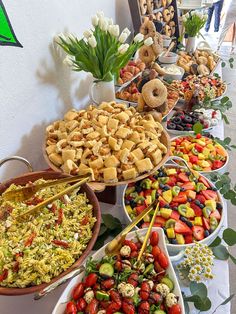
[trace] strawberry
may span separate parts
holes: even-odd
[[[181,192],[176,196],[174,197],[172,201],[180,204],[183,204],[187,202],[187,196],[185,192]]]
[[[218,196],[217,198],[217,193],[215,191],[209,190],[204,190],[206,191],[201,191],[201,194],[206,198],[204,199],[211,200],[217,200]]]
[[[176,176],[172,175],[174,176],[169,176],[169,180],[167,181],[167,185],[172,186],[174,186],[176,184],[177,180]]]
[[[175,224],[175,228],[174,229],[176,233],[184,234],[185,235],[192,234],[192,232],[191,228],[189,228],[186,224],[181,221],[177,221]]]
[[[175,210],[173,210],[170,217],[171,218],[177,221],[179,220],[180,216],[179,212]]]
[[[202,216],[202,209],[197,205],[193,202],[191,202],[190,207],[194,210],[195,216],[199,217]]]
[[[155,224],[161,224],[159,225],[164,226],[166,221],[166,219],[160,216],[156,216],[155,220]]]
[[[141,205],[136,207],[135,206],[135,210],[138,216],[146,207],[146,205]]]
[[[141,228],[148,228],[150,224],[150,222],[144,222],[141,226]],[[162,225],[158,223],[154,223],[154,225],[152,226],[157,227],[162,227]]]
[[[193,238],[192,234],[190,235],[185,235],[184,239],[185,237],[185,244],[188,244],[193,243]]]
[[[186,190],[193,190],[194,192],[195,188],[195,183],[190,181],[186,183],[181,186],[183,188]]]
[[[188,182],[189,182],[189,180],[188,176],[184,173],[180,173],[178,176],[179,180],[185,183]]]
[[[196,136],[196,139],[200,139],[201,138],[201,134],[199,132]]]
[[[210,230],[210,228],[209,219],[208,219],[204,217],[202,217],[203,221],[203,225],[204,229],[209,230]]]
[[[195,145],[195,149],[200,153],[202,153],[204,148],[204,147],[197,143]]]
[[[196,200],[198,200],[202,203],[200,204],[203,204],[204,206],[206,199],[203,195],[199,194],[196,196]]]
[[[196,240],[200,241],[200,240],[204,239],[204,228],[200,226],[194,226],[192,227],[193,235],[196,239]]]
[[[189,158],[191,163],[193,164],[197,164],[199,160],[198,157],[193,155],[194,156],[190,156]]]
[[[225,163],[219,160],[215,160],[214,162],[213,160],[212,168],[213,170],[221,168],[224,164]]]
[[[202,183],[208,188],[210,187],[210,185],[206,178],[205,178],[202,176],[200,176],[198,180],[198,181]]]
[[[218,210],[214,210],[210,215],[210,217],[214,217],[218,220],[222,219],[221,218],[221,215]]]

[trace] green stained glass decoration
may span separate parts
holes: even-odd
[[[12,27],[6,11],[4,6],[1,0],[0,1],[0,46],[12,46],[23,47],[17,39],[15,35],[14,31]]]

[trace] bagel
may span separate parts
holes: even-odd
[[[146,0],[140,0],[139,2],[141,14],[144,15],[147,13],[147,4]]]
[[[153,43],[154,42],[152,46],[153,50],[156,55],[156,57],[160,55],[162,53],[163,49],[163,42],[162,37],[160,34],[159,36],[157,32],[153,39]]]
[[[174,18],[175,12],[174,6],[171,6],[168,8],[170,13],[171,19],[172,20]]]
[[[149,18],[145,18],[143,23],[142,24],[140,28],[140,33],[142,33],[143,34],[145,39],[149,37],[154,37],[156,32],[155,24],[151,21],[150,22]]]
[[[210,71],[206,65],[202,64],[200,64],[197,69],[199,74],[199,75],[203,75],[206,76],[210,74]]]
[[[156,108],[162,106],[167,99],[167,89],[165,85],[158,79],[155,79],[148,82],[143,86],[142,91],[142,95],[145,102],[148,106],[152,108]]]
[[[155,9],[157,9],[161,8],[162,4],[162,1],[160,0],[154,0],[154,5]]]
[[[163,12],[163,18],[166,23],[170,23],[169,22],[171,19],[170,11],[168,9],[164,9]]]
[[[162,0],[162,6],[164,9],[167,5],[167,0]]]
[[[202,56],[200,56],[197,60],[197,61],[199,65],[202,64],[207,65],[208,63],[208,59],[206,57]]]
[[[165,70],[157,63],[153,63],[152,68],[153,69],[159,74],[162,76],[166,74]]]
[[[170,26],[169,25],[165,25],[164,30],[165,35],[169,37],[173,36],[172,35],[172,31]]]
[[[150,15],[151,14],[153,13],[154,5],[153,1],[151,0],[146,0],[147,2],[147,11]]]
[[[163,22],[163,16],[161,12],[160,11],[156,13],[156,20],[160,22]]]
[[[176,29],[175,25],[175,21],[170,21],[169,25],[171,29],[172,35],[172,37],[175,33]]]
[[[142,46],[139,50],[139,56],[140,60],[146,64],[147,66],[151,64],[154,60],[155,62],[156,56],[153,50],[152,46],[144,46],[146,45]]]

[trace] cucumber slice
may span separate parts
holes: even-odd
[[[109,263],[105,263],[101,265],[99,269],[99,273],[101,276],[108,277],[112,277],[114,273],[114,269],[112,265]]]
[[[174,287],[174,284],[172,280],[167,277],[165,277],[161,279],[161,283],[165,284],[169,287],[170,291],[173,291]]]

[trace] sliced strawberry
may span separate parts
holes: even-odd
[[[201,191],[201,194],[206,198],[204,199],[211,200],[217,200],[218,196],[217,198],[217,193],[215,191],[209,190],[204,190],[206,191]]]
[[[210,228],[209,219],[208,219],[204,217],[202,218],[203,220],[203,225],[204,229],[209,230],[210,230]]]
[[[221,168],[224,164],[224,162],[219,160],[215,160],[214,162],[213,160],[212,168],[213,170]]]
[[[135,207],[135,210],[138,216],[141,212],[142,214],[142,212],[146,207],[146,205],[142,205]]]
[[[190,235],[186,235],[184,236],[185,240],[185,244],[188,244],[193,243],[193,238],[192,234]]]
[[[148,228],[150,224],[150,222],[146,222],[142,224],[141,227],[142,228]],[[157,223],[153,223],[155,224],[152,226],[157,227],[162,227],[162,225]]]
[[[194,192],[195,188],[195,183],[190,181],[191,182],[184,183],[181,187],[185,189],[186,190],[193,190]]]
[[[200,176],[198,180],[198,181],[202,183],[208,188],[210,187],[210,185],[206,178],[205,178],[202,176]]]
[[[210,215],[210,217],[214,217],[218,220],[222,219],[221,218],[221,215],[218,210],[214,210]]]
[[[187,196],[185,192],[181,192],[176,196],[174,197],[172,201],[180,204],[183,204],[187,202]]]
[[[161,208],[168,204],[160,195],[159,198],[159,207]]]
[[[161,224],[159,225],[164,226],[166,222],[166,219],[160,216],[156,216],[155,220],[155,224]]]
[[[202,216],[202,209],[197,205],[193,202],[191,202],[190,205],[190,207],[194,210],[195,216],[199,217]]]
[[[192,227],[193,235],[196,239],[196,240],[201,241],[203,238],[204,240],[204,228],[200,226],[194,226]]]
[[[174,229],[176,233],[179,233],[185,235],[192,234],[192,232],[191,228],[189,228],[186,224],[179,220],[179,222],[178,220],[175,224],[175,228]]]
[[[204,206],[206,199],[203,195],[199,194],[196,196],[196,200],[199,200],[201,204],[203,204]]]
[[[177,221],[179,220],[180,216],[179,212],[175,210],[172,210],[172,212],[170,218],[171,218]]]
[[[152,189],[148,189],[144,191],[144,197],[149,196],[147,195],[151,195],[152,191]]]
[[[197,143],[195,145],[195,149],[200,153],[202,153],[204,149],[204,147]]]
[[[199,160],[198,157],[193,155],[194,156],[190,156],[189,159],[192,164],[197,164]]]
[[[173,201],[169,204],[171,208],[178,207],[179,203],[175,202],[173,202]]]
[[[170,175],[172,176],[169,176],[169,180],[167,181],[167,185],[172,186],[174,186],[176,184],[177,180],[176,176],[172,175],[174,176]]]
[[[188,177],[185,173],[180,173],[178,176],[179,180],[185,183],[189,182],[189,178]]]

